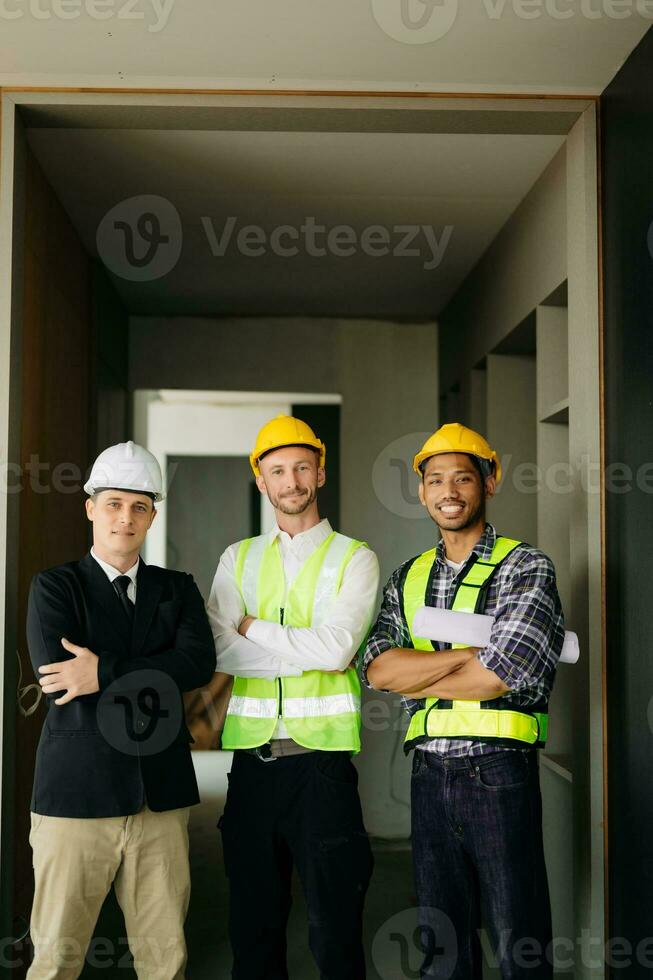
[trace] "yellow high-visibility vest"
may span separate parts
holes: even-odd
[[[283,720],[290,738],[309,749],[360,752],[360,681],[354,669],[339,673],[310,670],[297,677],[269,679],[235,677],[222,738],[223,749],[242,749],[259,747],[270,740],[279,720]],[[287,594],[279,541],[263,535],[241,541],[236,558],[235,579],[245,603],[246,613],[261,619],[294,627],[318,627],[341,586],[344,572],[352,556],[364,543],[334,532],[307,558]]]
[[[424,706],[412,716],[406,736],[404,747],[406,751],[422,742],[435,738],[470,739],[510,746],[524,746],[543,747],[546,741],[548,724],[547,704],[537,705],[532,708],[517,708],[510,702],[501,698],[483,701],[426,698]],[[458,586],[451,609],[464,612],[483,612],[489,584],[499,565],[521,542],[504,537],[497,537],[491,556],[487,559],[479,559],[467,570]],[[419,608],[429,604],[429,585],[436,556],[435,548],[415,558],[406,572],[401,592],[404,612],[414,649],[433,652],[434,648],[431,640],[415,636],[413,630],[414,617]]]

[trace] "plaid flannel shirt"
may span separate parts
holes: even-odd
[[[478,658],[483,665],[494,672],[511,690],[500,698],[517,708],[548,702],[564,638],[563,614],[557,590],[553,563],[544,553],[526,544],[520,544],[500,565],[490,584],[484,613],[495,617],[489,644],[479,651]],[[400,599],[398,586],[408,563],[404,563],[393,573],[384,590],[382,607],[368,639],[363,660],[363,679],[368,687],[367,670],[371,661],[390,648],[409,648],[413,646]],[[446,562],[444,543],[441,539],[436,550],[437,569],[434,575],[428,605],[439,608],[451,608],[459,577],[465,574],[469,559],[457,574]],[[496,745],[478,740],[436,738],[420,744],[418,748],[451,757],[491,753],[499,749]],[[471,552],[481,559],[489,559],[497,537],[495,528],[487,523],[484,532]],[[402,702],[410,716],[425,705],[424,701],[402,697]],[[450,649],[450,644],[436,643],[438,650]]]

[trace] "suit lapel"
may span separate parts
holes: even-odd
[[[136,655],[140,652],[160,600],[163,587],[158,578],[141,558],[138,571],[136,594],[135,616],[131,644],[132,655]]]
[[[93,615],[102,617],[108,629],[120,638],[122,642],[122,649],[129,650],[131,641],[130,627],[115,590],[101,567],[89,552],[79,563],[79,570],[87,586],[85,590],[86,600],[93,611]]]

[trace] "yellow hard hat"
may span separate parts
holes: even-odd
[[[421,464],[429,458],[435,455],[447,453],[463,453],[473,455],[494,464],[494,473],[497,483],[501,480],[501,465],[498,455],[489,445],[483,436],[459,423],[450,423],[444,425],[429,437],[420,451],[414,456],[413,467],[415,472],[421,475]]]
[[[319,451],[319,466],[325,465],[326,448],[323,442],[319,440],[309,425],[299,419],[281,414],[263,426],[257,437],[256,444],[250,457],[250,463],[255,476],[260,476],[259,461],[264,454],[274,449],[282,448],[286,446],[301,445],[309,446]]]

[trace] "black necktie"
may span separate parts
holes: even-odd
[[[131,580],[129,576],[123,575],[114,579],[112,584],[120,599],[122,607],[128,619],[130,627],[133,626],[134,616],[134,605],[128,595],[128,590]]]

